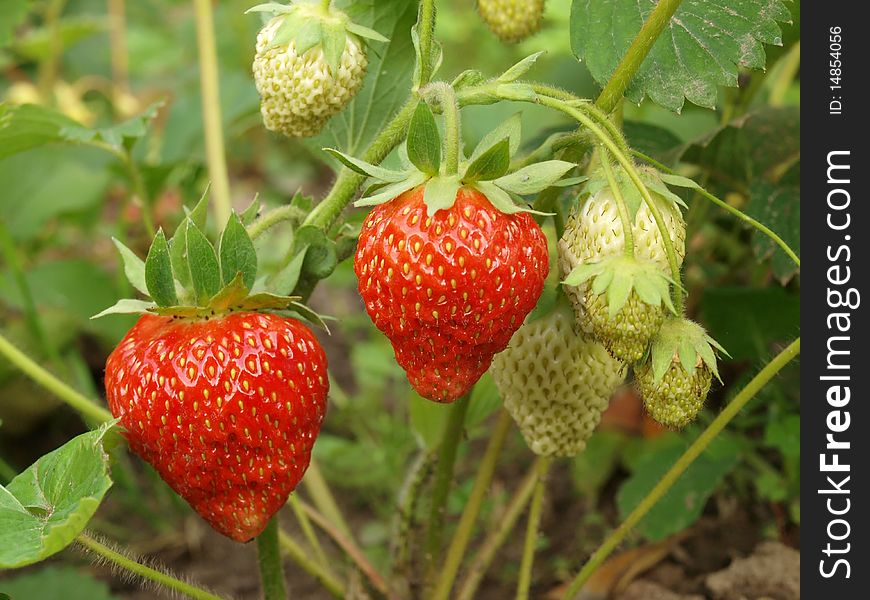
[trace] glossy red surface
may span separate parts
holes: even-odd
[[[196,321],[144,315],[108,358],[105,381],[110,410],[120,419],[132,449],[157,470],[161,477],[219,532],[237,541],[247,541],[258,535],[300,481],[310,461],[311,449],[325,413],[328,385],[326,356],[312,332],[300,322],[269,314],[234,313],[222,318]]]
[[[354,263],[360,291],[373,323],[391,339],[398,363],[405,369],[412,385],[422,396],[440,402],[451,402],[465,393],[488,368],[494,354],[504,349],[540,296],[549,268],[546,237],[529,213],[509,215],[499,212],[481,193],[464,188],[459,190],[454,206],[427,217],[422,186],[374,208],[364,222]]]

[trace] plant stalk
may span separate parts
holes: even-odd
[[[206,152],[218,229],[221,230],[229,218],[232,209],[229,180],[226,160],[221,112],[218,64],[212,8],[212,0],[194,0],[199,57],[201,94]]]
[[[432,600],[446,600],[449,596],[460,565],[465,555],[466,549],[494,474],[496,464],[513,421],[508,413],[503,408],[500,413],[484,455],[478,467],[478,474],[447,552],[439,577]]]
[[[278,516],[273,516],[270,520],[261,534],[257,537],[258,563],[261,579],[264,600],[286,600],[287,596],[285,580],[279,544],[278,525]]]
[[[537,480],[530,508],[521,564],[516,596],[517,600],[528,600],[531,583],[532,570],[537,544],[544,496],[546,485],[546,476],[551,463],[551,459],[544,459],[538,465]]]
[[[678,8],[682,0],[659,0],[655,7],[646,20],[613,73],[596,101],[597,106],[608,113],[615,109],[641,65]]]
[[[306,491],[310,496],[312,501],[319,511],[333,523],[336,529],[349,539],[353,541],[353,534],[336,501],[334,495],[322,474],[316,461],[312,456],[307,470],[303,479]]]
[[[287,555],[301,568],[307,573],[313,577],[335,598],[340,599],[347,597],[344,585],[336,578],[311,559],[307,552],[286,533],[279,529],[278,535],[280,548]]]
[[[202,589],[157,570],[139,563],[114,550],[86,534],[82,533],[76,539],[77,543],[88,551],[99,556],[103,559],[124,570],[176,592],[198,600],[223,600],[218,596]]]
[[[311,523],[300,502],[296,495],[291,493],[288,501],[296,517],[298,523],[316,558],[318,563],[322,566],[325,571],[329,572],[329,563]]]
[[[734,398],[698,437],[665,474],[662,478],[631,512],[621,524],[605,540],[579,572],[563,596],[563,600],[572,600],[595,571],[628,534],[670,489],[683,473],[750,400],[785,366],[800,353],[800,338],[797,338],[764,367]]]
[[[432,50],[434,43],[434,39],[436,16],[436,11],[435,0],[422,0],[420,7],[418,22],[419,26],[418,28],[421,62],[420,68],[421,76],[421,86],[426,85],[431,78],[433,69],[432,60]]]

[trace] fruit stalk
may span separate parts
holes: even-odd
[[[543,457],[538,457],[520,484],[502,515],[498,518],[496,526],[485,540],[476,554],[459,589],[457,596],[457,600],[474,600],[477,590],[496,554],[508,537],[525,508],[531,497],[538,481],[538,474],[542,466],[548,459]]]
[[[544,458],[537,465],[537,478],[530,508],[518,583],[516,596],[517,600],[528,600],[531,581],[532,570],[538,538],[538,533],[541,517],[544,495],[546,487],[547,472],[552,461],[548,458]]]
[[[507,411],[501,410],[484,455],[478,467],[478,474],[446,555],[432,600],[446,600],[449,596],[456,574],[463,559],[483,502],[492,480],[498,458],[512,423],[512,419]]]
[[[258,562],[262,585],[264,600],[285,600],[287,596],[279,543],[278,522],[276,515],[269,522],[263,531],[257,538]]]
[[[603,89],[596,102],[599,108],[609,113],[615,109],[641,65],[676,11],[680,5],[682,0],[659,0],[655,7],[646,20],[622,59]]]
[[[220,597],[162,572],[139,563],[116,551],[84,533],[76,538],[77,543],[87,551],[92,553],[120,568],[150,581],[196,600],[222,600]]]
[[[418,31],[419,37],[420,55],[422,63],[420,66],[421,80],[421,85],[428,83],[432,75],[433,66],[431,60],[435,29],[436,11],[435,0],[422,0],[419,13],[419,26]]]
[[[200,82],[206,152],[218,228],[222,229],[224,224],[228,221],[231,211],[231,195],[226,160],[222,125],[218,69],[212,6],[211,0],[194,0],[200,72]]]
[[[453,479],[455,461],[458,447],[462,434],[465,418],[470,400],[470,392],[457,400],[450,408],[450,413],[440,445],[439,460],[436,468],[435,481],[431,496],[431,505],[425,544],[426,580],[427,584],[433,583],[440,557],[441,543],[446,504]]]
[[[800,354],[800,338],[797,338],[762,369],[734,398],[687,449],[653,488],[640,502],[617,528],[610,534],[578,573],[563,596],[564,600],[573,599],[596,570],[625,538],[628,534],[668,491],[682,474],[751,399],[784,367],[793,359]]]
[[[446,175],[455,175],[458,170],[460,137],[460,124],[461,126],[459,107],[454,90],[451,85],[445,82],[435,82],[420,92],[424,97],[428,96],[435,100],[440,108],[444,119],[445,131],[444,149],[445,155],[445,167],[444,171]]]

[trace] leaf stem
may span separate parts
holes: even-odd
[[[218,228],[220,230],[228,220],[232,209],[229,180],[224,145],[220,97],[218,66],[212,6],[212,0],[194,0],[199,58],[201,95],[206,153],[213,195]]]
[[[179,593],[198,600],[222,600],[220,597],[207,591],[160,571],[136,562],[86,534],[82,533],[76,539],[77,543],[88,551],[97,555],[120,568],[130,572],[136,575]]]
[[[528,600],[531,581],[533,563],[536,550],[544,496],[546,485],[546,476],[552,460],[546,458],[538,463],[537,478],[529,512],[528,520],[516,596],[517,600]]]
[[[420,92],[427,101],[435,101],[441,110],[444,121],[445,131],[444,149],[445,159],[444,174],[449,175],[455,175],[458,171],[458,165],[460,150],[460,138],[461,120],[459,107],[455,92],[450,84],[443,82],[433,82]]]
[[[465,555],[466,549],[494,474],[496,464],[513,421],[507,411],[501,410],[484,455],[477,468],[478,473],[446,555],[435,590],[431,600],[444,600],[448,598],[460,565]]]
[[[420,50],[420,60],[421,86],[426,85],[429,81],[432,75],[433,67],[431,59],[434,40],[436,12],[435,0],[421,0],[418,22],[419,26],[418,30]]]
[[[497,552],[513,529],[526,506],[536,487],[542,465],[547,459],[539,456],[523,479],[497,523],[476,554],[458,591],[457,600],[473,600],[482,581]]]
[[[257,538],[257,547],[258,563],[261,579],[264,600],[286,600],[287,594],[279,543],[278,526],[278,517],[273,515],[263,531]]]
[[[298,207],[288,204],[276,208],[266,213],[249,225],[247,229],[250,238],[254,240],[279,223],[289,221],[295,223],[299,223],[306,217],[306,213]]]
[[[599,108],[609,113],[616,107],[643,62],[676,11],[681,4],[681,0],[658,0],[657,4],[646,20],[608,81],[596,102]]]
[[[0,355],[4,356],[25,374],[37,383],[54,394],[85,417],[101,422],[111,420],[112,416],[110,412],[89,399],[59,379],[42,366],[34,361],[7,340],[4,336],[0,333]]]
[[[565,600],[573,599],[596,570],[627,535],[670,489],[682,474],[751,399],[786,365],[800,353],[800,338],[797,338],[764,367],[733,399],[696,439],[653,488],[640,502],[625,519],[605,540],[579,572],[563,596]]]
[[[455,402],[452,406],[439,448],[439,458],[435,473],[435,479],[431,495],[430,511],[424,547],[425,564],[427,565],[425,579],[427,586],[433,584],[440,558],[441,546],[446,505],[454,475],[454,468],[458,447],[463,431],[465,418],[470,400],[470,394],[466,394]]]
[[[282,551],[286,554],[301,568],[307,573],[316,579],[334,597],[339,599],[347,597],[344,586],[338,579],[319,565],[309,556],[305,549],[298,544],[285,532],[279,529],[278,534],[279,544]]]
[[[617,206],[622,225],[624,241],[624,255],[633,259],[634,256],[633,223],[629,215],[623,196],[614,176],[610,162],[610,158],[604,153],[601,154],[601,166],[604,171]]]

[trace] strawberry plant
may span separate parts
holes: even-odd
[[[711,496],[737,498],[770,533],[785,539],[801,524],[794,433],[800,422],[791,361],[799,355],[799,3],[746,0],[727,7],[701,0],[535,0],[294,0],[268,3],[179,1],[9,0],[0,19],[0,257],[0,569],[0,596],[44,598],[67,586],[99,598],[136,592],[100,570],[70,570],[87,558],[160,592],[205,599],[237,597],[474,598],[489,589],[493,596],[577,598],[622,544],[680,542],[714,509]],[[170,547],[216,552],[207,581],[175,562]],[[548,514],[561,510],[576,522],[551,523]],[[213,566],[231,562],[239,582]]]

